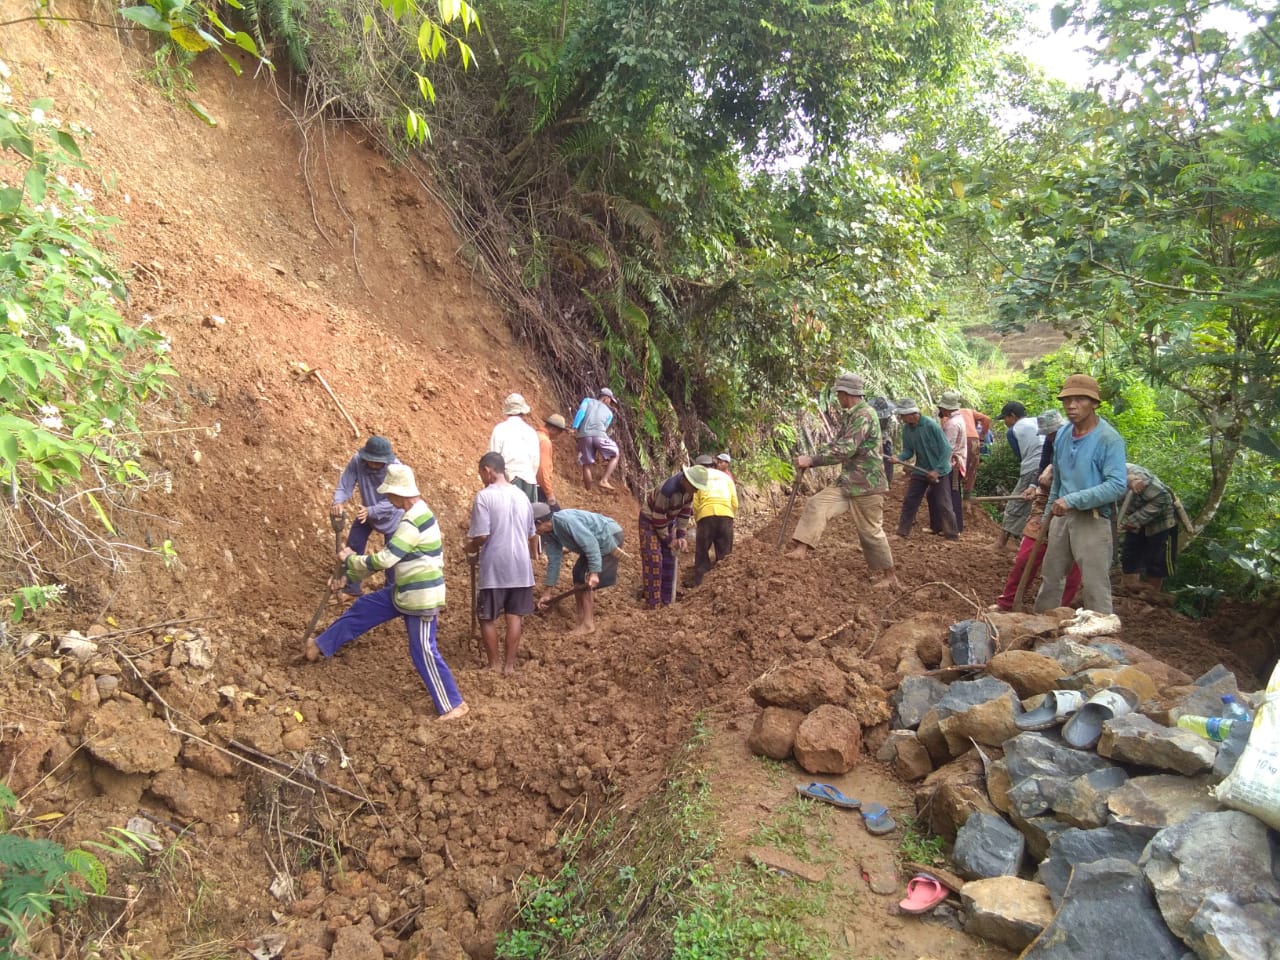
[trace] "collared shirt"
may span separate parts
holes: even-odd
[[[1025,475],[1034,471],[1038,471],[1044,439],[1038,432],[1038,423],[1035,417],[1024,417],[1017,420],[1006,432],[1006,438],[1011,448],[1020,461],[1020,475]]]
[[[613,419],[614,415],[610,405],[602,401],[591,397],[587,397],[582,400],[571,425],[580,437],[604,437],[608,436],[607,430]]]
[[[959,412],[964,419],[967,440],[982,439],[991,428],[991,419],[984,414],[971,408],[961,408]]]
[[[1148,469],[1132,464],[1127,464],[1127,471],[1146,480],[1146,485],[1141,493],[1133,492],[1128,512],[1120,520],[1121,525],[1139,528],[1144,534],[1154,535],[1177,526],[1179,521],[1176,513],[1173,492]]]
[[[640,522],[648,524],[659,541],[671,538],[673,524],[675,535],[683,537],[692,517],[692,506],[693,494],[685,490],[682,483],[683,473],[677,473],[649,492],[640,510]]]
[[[950,475],[952,468],[951,460],[952,448],[938,423],[928,416],[921,415],[918,424],[913,426],[904,422],[902,434],[902,453],[899,459],[908,460],[915,458],[916,466],[927,471],[935,471],[941,476]]]
[[[960,410],[953,411],[942,424],[943,434],[950,445],[953,461],[963,475],[967,471],[967,453],[968,447],[964,417]]]
[[[1099,418],[1097,425],[1082,437],[1074,437],[1074,426],[1068,422],[1055,435],[1053,458],[1053,480],[1049,498],[1050,507],[1059,497],[1065,499],[1070,508],[1083,511],[1097,509],[1102,516],[1110,516],[1111,505],[1122,497],[1126,488],[1125,445],[1117,431],[1104,419]]]
[[[362,578],[371,573],[395,567],[396,578],[393,594],[393,604],[401,613],[433,617],[445,604],[445,590],[442,541],[436,519],[423,500],[418,499],[405,511],[398,525],[382,550],[366,556],[352,555],[345,560],[346,573],[353,578]]]
[[[550,588],[558,584],[564,551],[579,553],[587,559],[587,573],[602,571],[602,558],[617,549],[623,530],[617,522],[600,514],[578,509],[564,509],[551,515],[551,531],[541,537],[548,562],[543,583]]]
[[[735,483],[728,474],[716,469],[709,469],[707,490],[695,492],[692,505],[695,522],[709,517],[735,517],[738,506],[738,500]]]
[[[341,475],[332,502],[336,505],[346,503],[359,488],[361,502],[368,510],[370,524],[385,537],[393,533],[397,528],[403,516],[403,512],[392,505],[385,495],[377,493],[377,488],[386,480],[386,465],[376,471],[370,470],[367,463],[357,454],[351,459]],[[390,462],[399,463],[394,457]]]
[[[880,425],[876,411],[863,398],[851,407],[835,411],[837,431],[831,441],[818,449],[811,460],[815,467],[840,463],[842,469],[837,484],[848,497],[887,493],[888,487],[884,466]]]
[[[543,428],[535,428],[539,446],[539,463],[536,476],[538,485],[546,501],[550,502],[555,500],[552,486],[554,470],[554,452],[553,443],[548,431]]]
[[[508,589],[532,587],[535,582],[528,540],[536,534],[531,503],[519,488],[509,483],[496,482],[487,486],[476,495],[472,509],[468,538],[487,537],[480,548],[478,560],[478,589]]]
[[[504,457],[506,477],[510,480],[519,479],[530,485],[535,485],[540,464],[540,455],[538,437],[532,426],[519,415],[511,415],[495,426],[490,437],[489,451],[498,453]]]

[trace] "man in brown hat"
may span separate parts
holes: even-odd
[[[1068,423],[1059,430],[1054,441],[1052,483],[1043,520],[1051,523],[1042,571],[1043,580],[1034,605],[1038,613],[1060,605],[1065,581],[1073,563],[1079,564],[1082,581],[1080,606],[1104,614],[1112,613],[1110,570],[1113,552],[1110,512],[1112,505],[1123,497],[1127,480],[1125,443],[1116,430],[1096,413],[1101,401],[1097,381],[1088,375],[1076,374],[1067,377],[1059,394]]]
[[[836,379],[835,390],[840,407],[837,432],[830,442],[812,455],[799,455],[794,462],[799,469],[834,464],[841,465],[841,473],[835,485],[824,489],[808,499],[792,539],[795,545],[787,557],[803,559],[819,541],[828,522],[846,512],[852,512],[863,554],[870,569],[880,576],[873,587],[884,588],[898,586],[892,553],[883,529],[883,501],[888,489],[882,456],[880,427],[877,412],[866,402],[863,378],[845,372]]]
[[[539,501],[547,503],[553,513],[560,509],[553,489],[554,471],[554,441],[567,431],[567,422],[563,416],[557,413],[544,418],[542,425],[535,427],[539,445],[539,464],[536,475]]]

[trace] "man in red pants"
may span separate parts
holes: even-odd
[[[1023,492],[1024,498],[1032,500],[1031,515],[1024,528],[1022,538],[1013,566],[1001,595],[989,609],[995,611],[1013,611],[1014,599],[1025,568],[1030,562],[1031,570],[1027,578],[1028,586],[1036,580],[1047,546],[1047,540],[1037,544],[1037,537],[1041,526],[1052,482],[1053,466],[1049,465],[1039,476],[1037,486],[1029,486]],[[1081,587],[1081,574],[1077,565],[1073,564],[1067,576],[1061,606],[1072,607]],[[1024,592],[1024,596],[1033,595],[1029,589]]]

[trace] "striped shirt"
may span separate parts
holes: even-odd
[[[640,522],[648,525],[659,540],[668,540],[672,535],[673,523],[676,536],[683,536],[689,525],[692,515],[693,493],[686,492],[682,483],[683,473],[677,473],[649,492],[640,511]]]
[[[384,548],[374,554],[349,556],[346,561],[346,573],[353,578],[362,578],[372,573],[395,567],[396,578],[392,604],[403,614],[433,616],[445,606],[445,584],[443,570],[443,552],[440,531],[434,515],[423,500],[418,499],[408,509]]]
[[[1177,526],[1179,521],[1176,513],[1173,492],[1150,471],[1135,464],[1126,463],[1127,473],[1132,474],[1146,481],[1146,485],[1141,493],[1134,491],[1128,511],[1120,520],[1121,525],[1138,528],[1145,534],[1151,536]]]

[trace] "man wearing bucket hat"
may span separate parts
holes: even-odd
[[[1059,394],[1068,423],[1059,430],[1054,439],[1052,483],[1044,519],[1052,518],[1042,570],[1043,579],[1034,607],[1039,613],[1059,606],[1070,565],[1078,563],[1081,574],[1081,606],[1101,614],[1112,614],[1110,571],[1113,549],[1110,509],[1124,494],[1126,487],[1125,443],[1115,429],[1096,414],[1101,401],[1097,381],[1088,375],[1076,374],[1067,377]]]
[[[353,456],[341,474],[332,499],[331,516],[342,516],[344,505],[359,490],[361,505],[349,529],[346,544],[354,553],[364,553],[371,533],[375,529],[387,541],[397,528],[403,515],[377,488],[385,481],[388,465],[399,463],[388,440],[380,436],[370,436],[363,447]],[[348,578],[340,595],[347,603],[361,595],[361,586],[356,578]],[[387,584],[394,583],[394,570],[388,569],[385,575]]]
[[[560,509],[553,489],[554,475],[554,441],[567,431],[567,423],[562,415],[557,413],[544,418],[542,426],[535,428],[539,443],[539,463],[537,474],[538,502],[544,502],[550,505],[552,513]]]
[[[1048,409],[1037,416],[1037,432],[1043,439],[1039,464],[1040,475],[1051,464],[1056,434],[1066,421],[1061,412],[1055,409]]]
[[[384,481],[377,489],[403,516],[382,551],[363,556],[346,546],[338,555],[347,578],[362,578],[377,570],[398,571],[393,584],[362,596],[319,636],[306,642],[305,658],[310,661],[333,656],[340,648],[370,630],[400,615],[408,633],[410,656],[442,720],[457,719],[470,710],[459,693],[453,677],[436,644],[437,618],[445,603],[442,542],[436,519],[421,497],[412,469],[397,462],[387,467]],[[330,584],[335,590],[343,580],[337,576]]]
[[[620,461],[618,445],[608,436],[608,429],[614,418],[617,404],[616,397],[610,388],[602,388],[599,392],[599,398],[586,397],[581,401],[571,424],[577,435],[578,461],[581,467],[584,487],[590,491],[593,483],[592,468],[598,457],[606,463],[604,473],[598,482],[602,490],[613,490],[609,480]]]
[[[575,587],[575,625],[571,635],[585,635],[594,632],[594,591],[615,585],[617,578],[619,556],[624,540],[623,530],[617,522],[601,514],[575,509],[562,510],[553,514],[546,503],[533,504],[535,527],[542,541],[548,561],[543,590],[536,602],[538,609],[546,609],[559,578],[565,551],[580,554],[572,570],[572,580]]]
[[[968,445],[965,420],[960,411],[962,397],[956,389],[943,390],[939,398],[939,422],[951,449],[952,471],[947,480],[950,492],[957,533],[963,532],[963,499],[964,481],[968,465]]]
[[[508,481],[526,495],[530,503],[537,500],[537,480],[541,459],[538,436],[534,429],[525,419],[531,409],[521,394],[512,392],[504,400],[502,410],[505,419],[494,427],[489,444],[489,451],[499,454],[506,466]]]
[[[922,414],[914,400],[906,399],[899,402],[896,412],[903,424],[902,437],[902,454],[895,460],[909,469],[896,536],[904,539],[909,538],[921,501],[927,499],[931,529],[939,531],[949,540],[957,540],[958,536],[948,478],[952,471],[952,449],[937,422]],[[905,462],[914,459],[914,466]]]
[[[648,492],[639,513],[639,526],[642,583],[646,605],[651,608],[672,603],[675,599],[676,573],[676,552],[687,549],[687,532],[692,514],[693,495],[708,487],[708,472],[706,466],[694,465],[682,469]]]
[[[895,416],[893,403],[884,397],[874,397],[867,401],[876,412],[882,440],[882,459],[887,483],[892,484],[894,465],[893,461],[894,437],[897,431],[897,421]]]
[[[1015,491],[1021,493],[1037,487],[1041,472],[1039,465],[1044,438],[1039,434],[1037,420],[1027,415],[1026,407],[1018,401],[1007,401],[1000,411],[1000,418],[1006,426],[1006,438],[1010,448],[1019,461],[1019,478]],[[1021,536],[1031,511],[1031,499],[1026,496],[1006,501],[1001,529],[996,545],[996,550],[1003,550],[1009,539]]]
[[[879,589],[897,586],[892,553],[883,530],[883,502],[889,486],[885,476],[879,418],[866,399],[863,378],[845,372],[835,380],[835,391],[839,407],[836,433],[830,442],[810,455],[799,455],[794,462],[800,470],[815,466],[839,464],[842,469],[835,485],[824,488],[808,499],[792,537],[794,547],[786,556],[801,559],[819,542],[828,522],[846,512],[852,513],[862,552],[870,570],[878,578],[873,585]]]

